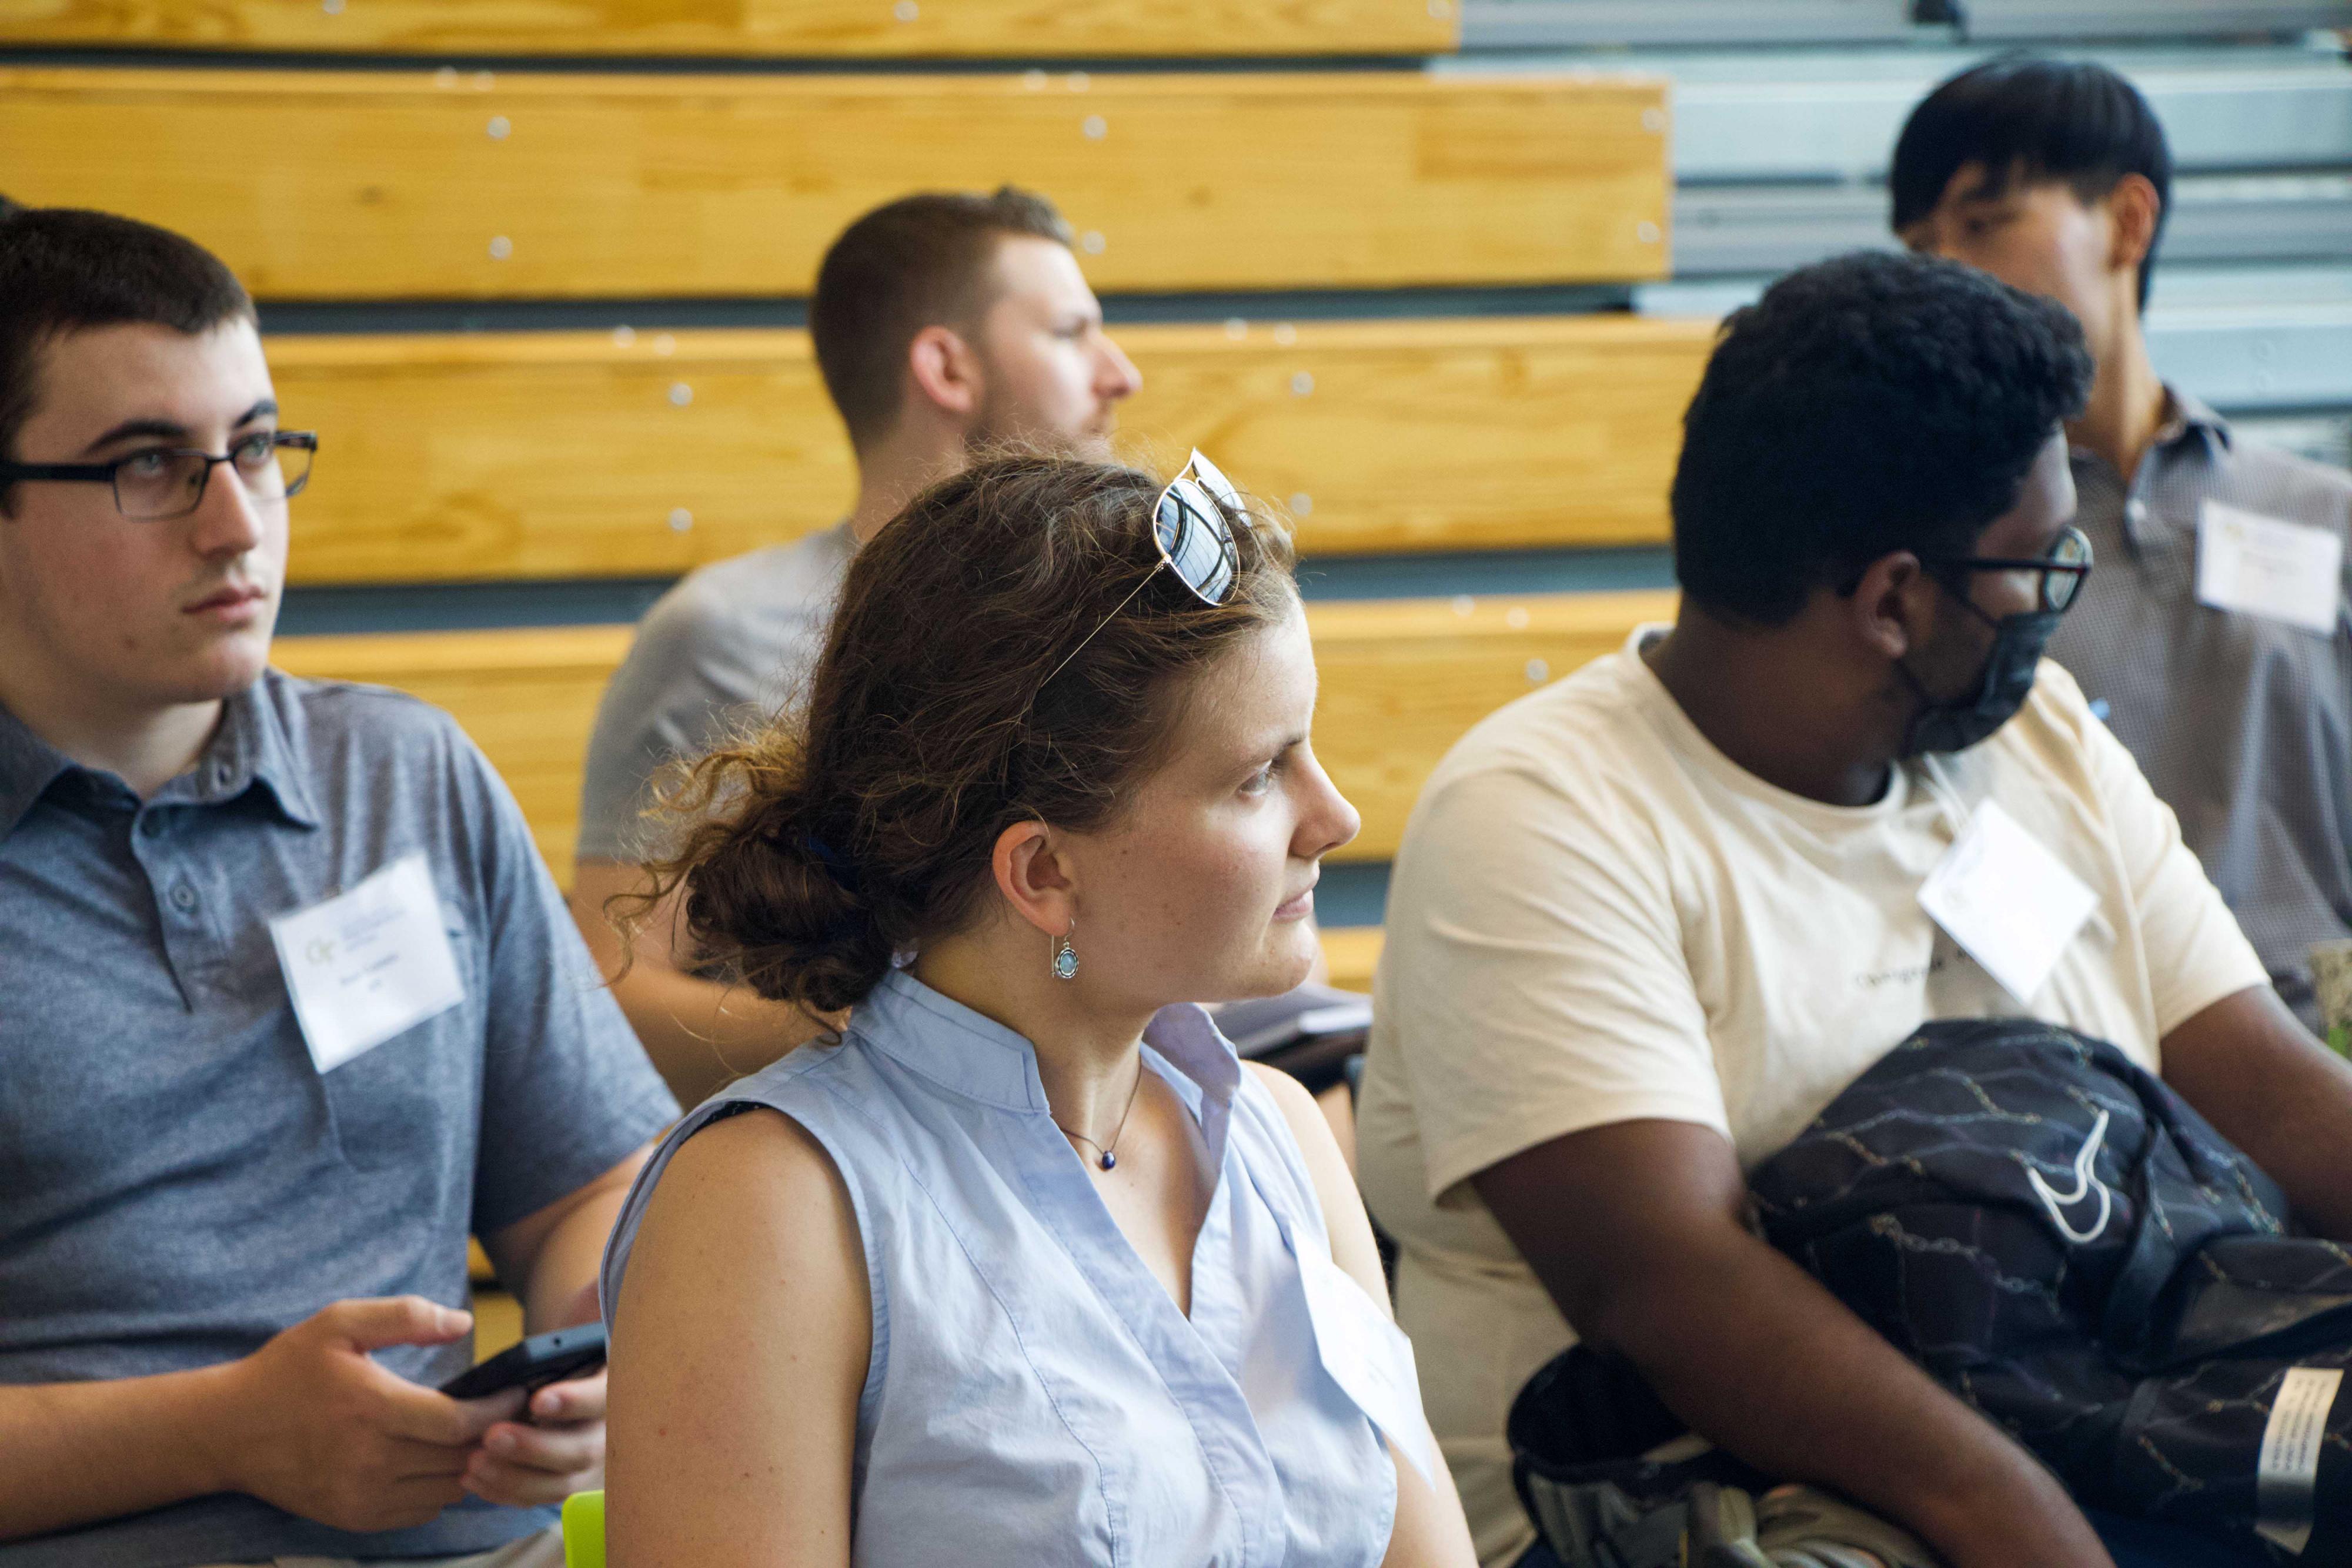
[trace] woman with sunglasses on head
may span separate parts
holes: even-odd
[[[1297,1084],[1240,1062],[1195,1003],[1283,992],[1307,971],[1317,863],[1359,826],[1308,744],[1317,679],[1286,541],[1199,456],[1167,487],[1126,468],[1031,456],[986,460],[919,497],[856,559],[804,706],[756,738],[703,762],[682,803],[694,823],[660,890],[682,883],[691,936],[760,994],[850,1019],[837,1042],[810,1046],[714,1097],[673,1131],[634,1191],[607,1254],[604,1291],[614,1338],[608,1477],[612,1554],[616,1564],[1217,1564],[1340,1568],[1473,1563],[1462,1511],[1421,1412],[1410,1351],[1391,1323],[1369,1224],[1322,1116]]]

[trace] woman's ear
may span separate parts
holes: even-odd
[[[1055,844],[1052,831],[1042,822],[1032,821],[1010,826],[1000,834],[992,852],[992,870],[1000,894],[1019,916],[1045,936],[1058,937],[1069,932],[1075,924],[1077,892],[1075,877]]]
[[[949,327],[934,324],[921,329],[909,344],[908,364],[915,392],[950,416],[968,417],[981,406],[983,392],[978,358],[960,334]]]

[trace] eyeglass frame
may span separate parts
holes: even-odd
[[[1972,571],[2035,571],[2041,574],[2037,593],[2037,611],[2063,613],[2075,601],[2095,564],[2094,545],[2081,528],[2070,525],[2060,532],[2047,555],[2034,559],[1969,557],[1923,558],[1922,564],[1936,569]],[[2057,554],[2071,542],[2078,544],[2083,554],[2079,561],[2058,560]],[[2054,573],[2065,575],[2071,582],[2063,599],[2053,596],[2052,583]],[[1962,594],[1963,602],[1974,603]]]
[[[1202,603],[1213,606],[1224,604],[1240,572],[1234,522],[1254,533],[1255,526],[1237,489],[1212,461],[1195,447],[1184,465],[1158,494],[1151,507],[1151,538],[1160,559],[1137,584],[1036,686],[1040,694],[1143,590],[1163,569],[1171,571]],[[1171,501],[1212,528],[1223,569],[1226,592],[1213,598],[1188,577],[1176,562],[1170,544],[1160,539],[1160,510]],[[1179,549],[1186,542],[1181,522],[1176,531],[1174,545]],[[1205,508],[1187,498],[1187,493],[1206,503]]]
[[[147,447],[110,462],[96,464],[29,464],[0,463],[0,486],[26,481],[105,483],[112,492],[117,512],[128,519],[140,522],[173,520],[192,514],[203,504],[212,473],[220,465],[236,463],[236,449],[254,440],[268,439],[274,454],[285,450],[301,450],[316,457],[320,437],[314,431],[280,431],[235,443],[228,453],[216,455],[194,447]],[[138,516],[124,508],[118,481],[119,468],[140,459],[158,455],[205,459],[204,476],[188,505],[179,511]],[[254,497],[269,501],[289,499],[305,489],[311,471],[309,467],[277,496]]]

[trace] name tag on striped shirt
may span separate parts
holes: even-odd
[[[2330,529],[2271,517],[2208,499],[2200,511],[2196,596],[2207,607],[2274,619],[2323,635],[2334,632],[2342,593],[2343,539]]]

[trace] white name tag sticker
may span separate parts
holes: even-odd
[[[1437,1457],[1421,1403],[1415,1363],[1411,1343],[1353,1279],[1310,1246],[1300,1255],[1301,1277],[1321,1362],[1331,1377],[1424,1479],[1433,1485]]]
[[[2209,500],[2200,507],[2196,588],[2199,602],[2221,611],[2261,615],[2325,635],[2334,632],[2342,592],[2343,538],[2330,529],[2285,521]]]
[[[2298,1556],[2308,1545],[2314,1528],[2315,1482],[2326,1435],[2326,1419],[2345,1377],[2341,1368],[2293,1367],[2284,1373],[2266,1426],[2258,1460],[2257,1533]]]
[[[394,862],[342,894],[268,922],[297,1018],[317,1069],[323,1074],[464,1000],[464,988],[425,860],[420,853]]]
[[[1988,800],[1977,808],[1958,840],[1933,869],[1917,895],[1921,905],[1953,941],[2022,1005],[2041,990],[2065,948],[2097,906],[2097,895],[1997,803]]]

